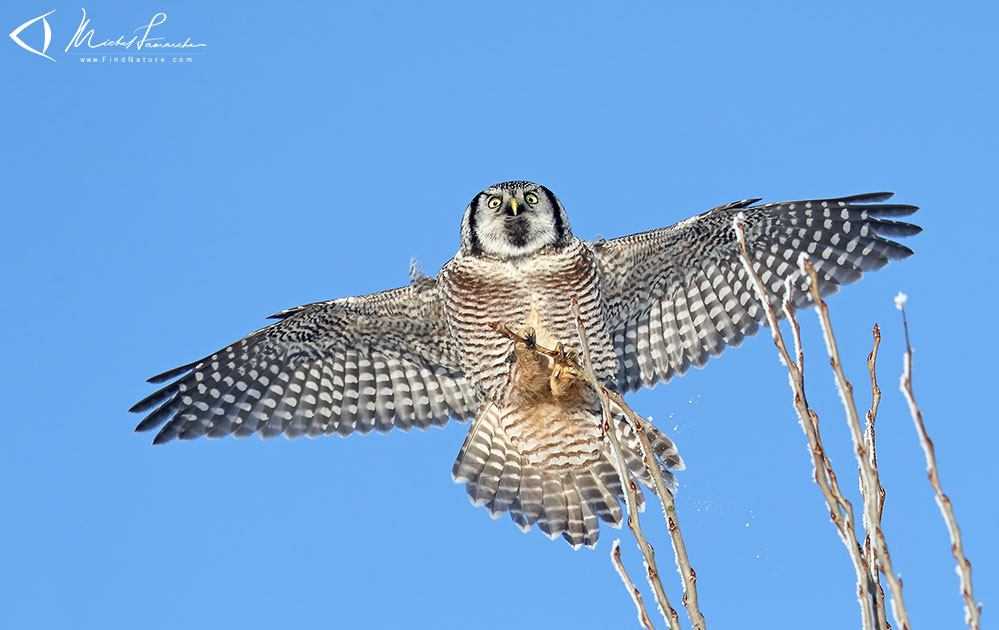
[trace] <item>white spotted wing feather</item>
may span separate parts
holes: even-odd
[[[740,260],[732,222],[736,214],[743,213],[748,249],[763,283],[774,298],[783,299],[785,279],[792,283],[791,303],[796,307],[808,305],[807,280],[797,266],[799,255],[805,254],[818,272],[821,293],[828,296],[844,284],[858,280],[864,272],[883,267],[889,260],[908,257],[912,250],[886,237],[909,236],[921,231],[914,224],[884,218],[908,216],[917,210],[915,206],[883,203],[892,193],[872,193],[842,198],[754,205],[755,199],[728,204],[666,228],[590,244],[601,267],[608,325],[619,361],[615,384],[622,390],[633,390],[681,375],[692,365],[698,366],[756,332],[765,315]]]
[[[205,358],[149,379],[155,383],[176,379],[136,404],[131,411],[151,411],[136,429],[142,431],[160,428],[154,443],[201,437],[246,436],[258,433],[263,437],[340,434],[386,432],[395,426],[404,429],[442,425],[451,417],[463,420],[471,419],[480,401],[458,365],[440,310],[435,280],[425,277],[412,285],[385,292],[306,305],[278,313],[279,322],[255,332]]]

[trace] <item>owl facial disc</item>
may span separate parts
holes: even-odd
[[[546,248],[560,248],[570,241],[572,237],[564,209],[559,201],[547,188],[531,182],[521,181],[512,181],[491,186],[477,195],[467,207],[462,221],[461,238],[461,251],[466,254],[487,256],[503,259],[518,259],[538,252]]]

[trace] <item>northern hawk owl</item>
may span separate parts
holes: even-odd
[[[558,369],[558,361],[535,354],[529,345],[579,347],[571,300],[577,299],[597,378],[622,393],[678,376],[755,333],[765,315],[739,259],[732,218],[743,212],[748,247],[763,283],[780,300],[791,277],[792,304],[808,305],[807,280],[797,267],[798,254],[807,254],[817,270],[823,295],[913,251],[887,238],[917,234],[918,226],[886,218],[911,215],[917,207],[884,203],[891,193],[755,205],[759,198],[730,203],[668,227],[620,238],[590,242],[573,237],[563,205],[547,188],[527,181],[499,183],[476,195],[463,213],[458,253],[433,278],[415,274],[408,286],[369,295],[337,299],[292,308],[271,316],[279,320],[204,358],[151,378],[150,383],[172,381],[131,408],[134,413],[152,410],[136,428],[142,432],[162,426],[153,443],[207,436],[314,436],[442,426],[450,419],[474,422],[451,470],[455,481],[465,483],[471,500],[497,516],[507,512],[525,532],[535,524],[552,538],[561,535],[573,546],[596,544],[600,520],[620,526],[622,487],[602,425],[599,400],[587,384]],[[622,415],[615,418],[631,474],[648,484],[636,438]],[[679,470],[683,464],[671,440],[649,423],[645,428],[663,469]],[[487,325],[494,321],[522,334],[520,342],[501,335]]]

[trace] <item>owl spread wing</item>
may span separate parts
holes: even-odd
[[[270,316],[282,320],[257,331],[207,357],[149,379],[154,383],[177,379],[136,404],[130,412],[152,411],[135,429],[142,432],[162,426],[153,443],[200,437],[247,436],[259,431],[262,437],[339,434],[386,432],[394,426],[404,429],[445,424],[448,418],[470,419],[478,406],[477,396],[467,383],[446,330],[434,278],[421,278],[410,286],[374,294],[304,305]]]
[[[807,279],[797,266],[798,256],[804,252],[817,271],[822,295],[834,293],[840,285],[858,280],[863,272],[883,267],[889,260],[907,257],[913,253],[910,249],[885,237],[914,236],[922,229],[909,223],[881,218],[907,216],[918,210],[915,206],[884,203],[893,193],[871,193],[842,198],[753,205],[759,198],[724,205],[669,227],[590,244],[600,266],[608,321],[619,362],[615,385],[622,391],[633,390],[684,374],[690,365],[702,366],[710,356],[718,356],[726,346],[738,346],[746,336],[754,335],[765,316],[739,255],[733,220],[738,213],[743,213],[748,250],[758,273],[771,296],[783,300],[785,279],[792,280],[791,304],[797,308],[808,304]]]

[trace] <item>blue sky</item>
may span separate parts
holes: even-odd
[[[635,579],[641,568],[630,534],[605,528],[596,551],[572,549],[472,507],[448,474],[467,427],[351,438],[198,441],[153,447],[126,409],[152,390],[143,379],[213,351],[265,324],[264,316],[292,305],[403,285],[414,256],[431,274],[457,250],[460,215],[473,194],[496,181],[530,178],[561,196],[578,237],[611,237],[669,224],[722,203],[757,195],[775,201],[893,189],[899,202],[919,205],[923,234],[906,241],[918,254],[867,277],[829,301],[859,405],[868,404],[865,364],[873,322],[882,326],[879,456],[887,497],[884,526],[915,627],[960,627],[963,615],[947,535],[925,479],[923,457],[897,385],[903,347],[894,294],[908,292],[917,392],[974,568],[977,598],[990,604],[998,589],[994,457],[997,429],[990,341],[996,305],[994,289],[997,57],[995,5],[983,2],[641,3],[612,8],[601,3],[276,3],[224,6],[182,1],[84,4],[95,38],[118,38],[166,12],[157,33],[169,40],[206,43],[188,63],[84,63],[64,50],[83,18],[79,3],[12,1],[0,9],[3,33],[51,10],[51,62],[2,38],[0,68],[4,85],[0,248],[5,359],[0,366],[0,502],[0,626],[15,628],[631,627],[634,611],[607,558],[616,535]],[[821,501],[783,372],[768,338],[759,336],[684,377],[629,399],[675,438],[688,465],[676,501],[709,627],[859,627],[852,568]],[[853,491],[854,460],[813,312],[805,312],[807,383],[843,486]],[[658,512],[643,518],[675,602],[681,593]],[[40,51],[44,32],[39,21],[21,35]]]

